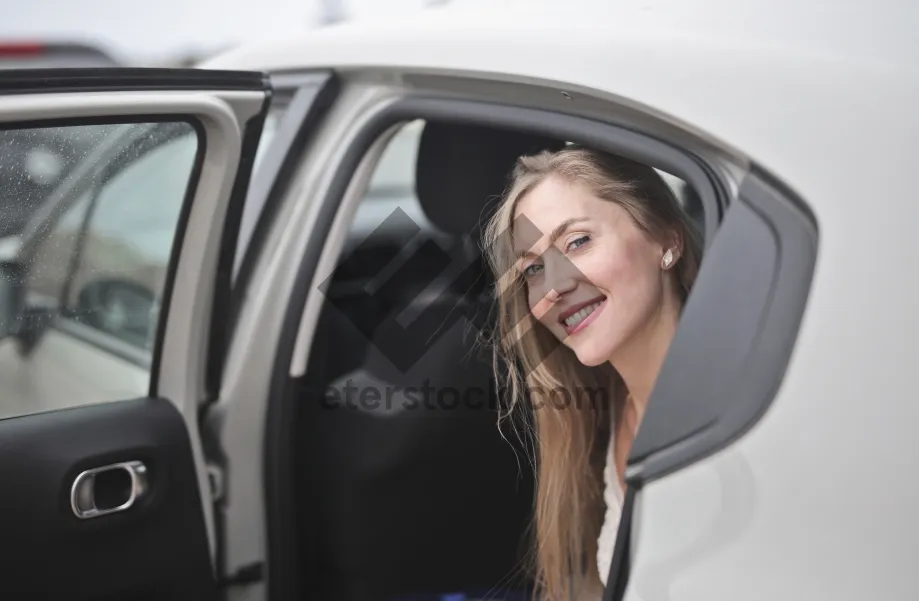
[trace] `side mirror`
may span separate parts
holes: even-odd
[[[17,334],[22,324],[25,306],[26,270],[22,264],[12,261],[0,261],[0,340],[4,339]]]
[[[85,285],[79,292],[77,304],[77,312],[85,323],[131,343],[144,347],[152,344],[155,332],[159,303],[154,292],[140,284],[129,280],[111,278],[95,280]]]

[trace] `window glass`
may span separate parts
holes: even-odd
[[[380,158],[371,177],[354,226],[356,231],[368,235],[398,209],[403,211],[418,225],[428,225],[428,221],[417,197],[415,187],[416,164],[421,134],[425,121],[417,120],[404,125],[389,141]]]
[[[0,417],[145,395],[149,389],[150,365],[167,273],[199,152],[199,140],[195,128],[189,123],[142,123],[132,124],[7,131],[6,140],[20,140],[28,149],[51,140],[62,141],[72,164],[66,177],[48,188],[28,187],[21,182],[41,171],[25,152],[19,161],[7,158],[7,169],[0,171],[0,214],[27,201],[29,217],[25,226],[0,246]]]
[[[47,204],[51,196],[80,165],[84,165],[94,151],[102,148],[105,142],[126,126],[120,125],[79,126],[0,130],[0,238],[19,234],[34,215],[48,208]]]
[[[424,124],[423,120],[417,120],[404,126],[391,138],[378,163],[369,184],[368,197],[373,198],[396,198],[414,195],[414,188],[418,148]]]

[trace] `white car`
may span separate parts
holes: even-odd
[[[916,466],[919,405],[913,401],[917,295],[908,276],[919,213],[911,177],[919,133],[918,10],[911,4],[748,2],[581,2],[574,4],[509,2],[488,9],[460,2],[398,22],[343,25],[297,39],[239,48],[192,70],[0,71],[0,124],[23,135],[49,129],[95,143],[19,233],[0,242],[0,464],[1,598],[294,600],[525,599],[532,585],[525,570],[534,474],[523,454],[527,443],[497,429],[490,361],[469,333],[489,325],[489,280],[477,251],[477,229],[517,155],[574,141],[642,160],[665,174],[705,236],[703,264],[629,460],[629,491],[604,601],[916,599],[919,587],[912,563],[919,552],[919,488],[908,474]],[[0,189],[24,175],[5,170]]]

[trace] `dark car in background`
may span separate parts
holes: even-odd
[[[93,140],[84,140],[74,136],[72,128],[66,130],[69,135],[63,135],[64,129],[55,128],[0,131],[0,172],[21,173],[24,177],[5,181],[0,188],[0,238],[18,234],[32,214],[93,145]],[[0,39],[0,70],[91,68],[108,68],[121,66],[120,62],[98,47],[84,43],[52,42],[4,42]]]

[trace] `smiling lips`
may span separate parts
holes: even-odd
[[[607,298],[602,296],[592,300],[572,306],[560,314],[559,321],[569,335],[576,333],[585,328],[593,321],[605,305]]]

